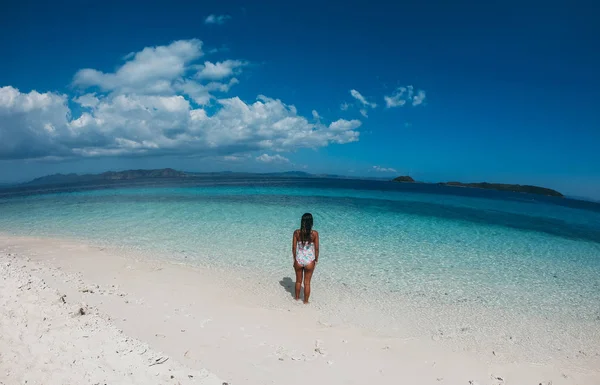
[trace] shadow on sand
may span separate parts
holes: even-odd
[[[295,294],[295,281],[294,281],[289,277],[284,277],[280,282],[279,280],[280,285],[294,298]]]

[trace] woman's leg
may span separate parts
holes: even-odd
[[[315,261],[304,267],[304,302],[306,305],[309,301],[310,294],[311,288],[311,279],[314,271],[315,265]]]
[[[300,294],[303,278],[303,267],[296,262],[295,261],[294,266],[294,267],[296,275],[295,290],[295,299],[298,300],[300,299]]]

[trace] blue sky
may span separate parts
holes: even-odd
[[[94,172],[112,169],[170,167],[193,171],[235,170],[256,171],[301,169],[309,172],[384,177],[408,173],[423,181],[485,181],[536,184],[554,188],[571,195],[600,199],[600,52],[595,46],[600,32],[592,2],[440,2],[304,2],[292,5],[287,2],[114,2],[68,1],[56,3],[22,1],[2,6],[0,49],[0,182],[19,181],[54,172]]]

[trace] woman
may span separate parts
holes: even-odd
[[[300,229],[294,231],[292,244],[293,264],[296,273],[295,294],[295,299],[299,301],[302,282],[304,282],[304,303],[307,304],[309,300],[311,279],[319,257],[319,235],[317,231],[312,230],[313,224],[313,217],[309,212],[302,216]]]

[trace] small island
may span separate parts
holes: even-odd
[[[541,195],[557,197],[564,197],[564,195],[557,191],[547,188],[528,185],[509,184],[489,183],[486,182],[478,183],[447,182],[448,183],[439,183],[442,185],[456,187],[478,188],[483,189],[489,189],[501,191],[506,191]]]
[[[453,182],[444,182],[436,183],[439,185],[453,187],[474,188],[523,193],[565,198],[564,195],[557,191],[547,188],[529,185],[507,184],[482,182],[480,183],[466,183],[451,181]],[[415,183],[415,180],[409,176],[400,176],[393,179],[392,182],[409,183]]]
[[[410,183],[414,183],[415,181],[412,177],[408,176],[400,176],[392,180],[395,182]]]

